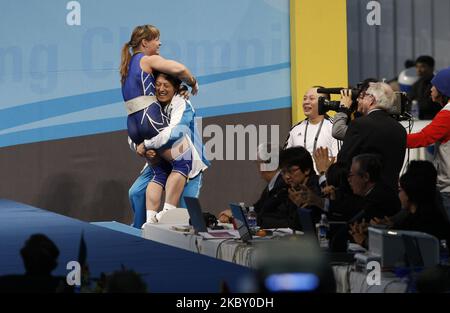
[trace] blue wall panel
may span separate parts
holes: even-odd
[[[0,147],[24,143],[120,130],[126,128],[125,120],[126,116],[121,97],[118,72],[121,46],[129,40],[132,29],[138,24],[152,24],[160,28],[162,44],[161,53],[164,57],[175,59],[187,65],[200,80],[200,94],[192,99],[194,105],[204,116],[210,116],[290,107],[289,0],[227,0],[152,1],[138,0],[122,1],[116,0],[76,1],[80,6],[80,25],[68,25],[66,18],[74,10],[65,8],[70,1],[52,0],[17,0],[0,2],[0,124]]]

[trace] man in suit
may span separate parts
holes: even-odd
[[[338,155],[337,160],[344,163],[350,168],[353,157],[360,154],[367,153],[380,154],[383,165],[381,172],[381,180],[392,190],[397,190],[398,179],[404,160],[406,148],[406,131],[403,126],[390,116],[388,112],[392,107],[395,95],[392,89],[388,84],[380,82],[370,83],[366,91],[362,93],[358,99],[358,105],[360,106],[363,116],[351,122],[344,138],[343,145]],[[345,92],[342,101],[351,100],[351,95]]]
[[[263,228],[270,228],[279,222],[278,220],[283,219],[283,215],[278,212],[279,203],[286,200],[287,196],[287,189],[288,187],[284,180],[278,167],[279,160],[279,155],[270,157],[267,153],[269,147],[262,143],[258,148],[258,158],[257,163],[259,172],[262,179],[267,182],[267,186],[264,189],[259,199],[253,205],[257,214],[257,224]],[[278,165],[276,168],[270,168],[266,166],[272,162]],[[276,149],[273,145],[271,149]]]
[[[348,177],[349,184],[354,194],[363,198],[360,209],[362,210],[351,220],[360,220],[364,218],[368,221],[374,217],[383,218],[386,216],[394,216],[400,209],[400,202],[396,192],[390,188],[381,180],[382,164],[378,155],[374,154],[361,154],[354,157]]]
[[[287,184],[285,183],[278,167],[279,159],[279,147],[268,143],[263,143],[258,146],[256,163],[260,176],[267,184],[258,200],[253,205],[257,214],[257,224],[264,228],[269,228],[280,219],[284,219],[283,215],[277,209],[280,201],[285,201],[287,198]],[[231,210],[227,209],[219,213],[218,218],[220,222],[225,223],[231,222]]]

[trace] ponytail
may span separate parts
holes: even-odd
[[[120,74],[121,78],[121,84],[123,85],[128,74],[129,69],[129,65],[131,58],[131,54],[129,50],[129,43],[125,43],[122,49],[121,56]]]

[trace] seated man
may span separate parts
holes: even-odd
[[[403,230],[416,231],[424,232],[432,235],[441,240],[450,240],[450,224],[447,219],[440,198],[436,197],[437,193],[436,183],[437,179],[437,172],[432,163],[427,161],[412,161],[409,165],[406,173],[402,175],[399,181],[399,187],[398,196],[401,202],[402,209],[401,213],[393,217],[386,217],[382,220],[375,218],[369,222],[373,225],[385,224],[388,228]],[[351,233],[355,242],[362,245],[367,243],[367,225],[355,224],[352,226]]]
[[[400,209],[400,202],[395,191],[390,188],[381,180],[382,164],[378,155],[374,154],[362,154],[354,157],[352,163],[348,177],[349,184],[354,194],[363,197],[362,206],[360,212],[351,219],[354,221],[363,219],[364,217],[367,221],[375,217],[382,218],[385,216],[394,216]]]
[[[280,154],[280,168],[283,179],[289,188],[279,194],[279,204],[274,211],[270,212],[277,219],[273,218],[274,224],[272,227],[287,227],[301,230],[301,227],[297,211],[297,208],[302,207],[308,208],[312,210],[313,223],[319,222],[322,211],[320,208],[312,204],[307,204],[307,197],[308,193],[312,193],[316,195],[320,195],[320,190],[318,178],[314,169],[312,157],[308,151],[302,147],[293,147],[282,151]],[[269,211],[265,214],[269,215]]]
[[[287,191],[287,186],[283,179],[278,167],[279,159],[279,147],[268,143],[263,143],[258,146],[257,153],[257,163],[258,171],[261,177],[267,184],[258,200],[253,205],[257,214],[257,224],[264,228],[271,228],[270,218],[266,220],[265,212],[269,212],[274,211],[270,208],[275,205],[276,206],[277,201],[280,191]],[[232,215],[230,210],[228,209],[221,212],[218,218],[220,222],[225,223],[231,222]]]
[[[316,223],[320,218],[321,210],[312,205],[306,205],[306,196],[308,192],[313,192],[317,195],[321,194],[318,182],[318,177],[315,172],[312,158],[308,151],[302,147],[294,147],[280,151],[280,171],[261,171],[261,175],[269,184],[263,192],[260,198],[254,205],[258,215],[257,219],[258,225],[264,228],[289,228],[301,230],[300,223],[297,212],[298,207],[307,207],[313,209],[313,218]],[[228,222],[232,214],[227,210],[220,213],[219,218],[220,222]],[[259,153],[258,159],[263,159]]]
[[[322,198],[315,193],[310,191],[306,194],[305,205],[313,205],[327,212],[332,220],[342,220],[352,222],[364,219],[367,221],[374,217],[381,218],[385,216],[394,216],[400,209],[400,202],[395,191],[388,187],[381,179],[382,163],[378,155],[374,154],[362,154],[354,157],[351,168],[348,173],[345,169],[345,165],[339,162],[330,166],[331,170],[327,171],[327,186],[323,188],[322,192],[327,199]],[[348,184],[344,183],[342,180],[346,172]],[[318,158],[318,164],[322,164]],[[349,184],[349,188],[345,187]]]

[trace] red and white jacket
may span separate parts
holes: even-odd
[[[435,160],[435,164],[438,174],[438,187],[441,192],[450,192],[450,103],[449,101],[434,118],[428,126],[424,127],[419,133],[408,134],[407,139],[407,147],[412,148],[425,147],[434,143],[436,144]]]

